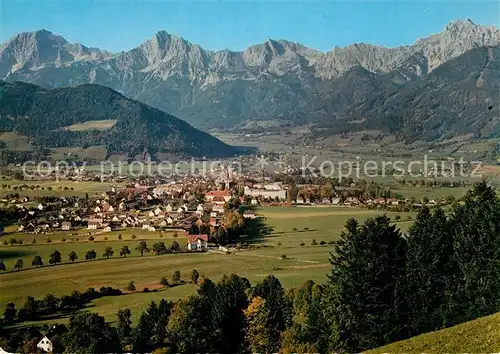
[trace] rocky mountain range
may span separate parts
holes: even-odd
[[[140,46],[129,51],[117,53],[70,43],[60,36],[45,30],[19,34],[0,46],[0,78],[9,81],[25,81],[48,87],[58,87],[91,83],[107,86],[127,96],[173,114],[202,129],[240,129],[250,122],[271,121],[278,126],[308,124],[335,120],[360,105],[378,97],[380,105],[380,93],[407,92],[407,85],[424,80],[441,67],[471,50],[484,47],[494,47],[500,45],[500,30],[475,24],[469,20],[460,20],[448,24],[441,33],[417,40],[413,45],[390,48],[366,44],[355,44],[342,48],[337,47],[326,53],[312,49],[300,44],[283,40],[271,40],[252,46],[241,52],[228,50],[209,51],[180,37],[161,31]],[[389,123],[385,128],[392,129]]]

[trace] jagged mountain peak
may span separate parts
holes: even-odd
[[[449,23],[441,32],[416,41],[414,44],[391,48],[365,43],[356,43],[343,47],[336,47],[325,53],[294,42],[281,39],[270,39],[241,51],[222,50],[211,51],[167,31],[159,31],[137,48],[114,55],[78,44],[69,43],[48,31],[20,34],[17,40],[11,40],[0,47],[0,78],[32,82],[45,86],[64,86],[90,82],[109,86],[129,96],[170,112],[179,114],[195,125],[207,127],[219,126],[209,123],[220,115],[228,125],[240,120],[266,117],[272,119],[275,115],[284,116],[289,108],[322,83],[348,74],[345,78],[365,76],[369,79],[378,75],[386,75],[385,81],[399,85],[424,77],[444,63],[474,48],[500,44],[500,31],[492,27],[483,27],[466,19]],[[367,92],[371,82],[365,80]],[[359,99],[366,97],[363,93]]]

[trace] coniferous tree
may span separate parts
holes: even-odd
[[[473,189],[466,194],[464,205],[457,204],[451,216],[451,222],[453,226],[455,257],[461,273],[462,281],[460,288],[455,295],[454,312],[458,316],[454,322],[460,322],[472,319],[498,311],[500,307],[500,251],[500,201],[495,193],[496,192],[483,181],[476,184]]]
[[[327,352],[328,344],[328,338],[327,323],[323,315],[322,300],[324,296],[324,291],[323,286],[318,285],[311,281],[307,281],[299,288],[293,290],[290,294],[292,305],[292,315],[291,322],[287,329],[283,332],[282,341],[281,352],[285,353],[302,352]]]
[[[116,329],[108,325],[105,321],[103,317],[95,313],[85,312],[81,312],[70,317],[68,332],[64,335],[63,340],[67,352],[74,353],[122,353],[120,340],[117,334]]]
[[[373,219],[369,219],[360,227],[354,219],[350,219],[345,226],[347,230],[342,232],[340,239],[335,245],[335,252],[331,254],[332,269],[328,284],[332,302],[328,305],[333,307],[335,315],[331,324],[333,335],[330,336],[332,348],[336,351],[356,352],[378,346],[401,339],[405,337],[405,327],[403,292],[401,288],[405,270],[406,242],[396,227],[390,223],[390,219],[384,215]]]
[[[235,353],[239,352],[244,349],[245,341],[245,320],[243,311],[248,307],[248,299],[245,291],[250,287],[249,281],[234,274],[228,276],[224,276],[221,280],[215,287],[215,297],[211,305],[212,315],[212,324],[215,333],[214,352]],[[210,307],[210,302],[206,304]]]
[[[173,307],[168,323],[167,330],[168,341],[172,347],[172,352],[212,352],[213,333],[210,331],[211,323],[211,313],[209,308],[207,308],[206,303],[200,295],[193,295],[177,301]]]
[[[122,347],[128,345],[131,339],[132,330],[131,323],[132,325],[131,316],[131,312],[129,308],[124,309],[119,309],[117,313],[117,333],[120,339]]]
[[[62,256],[60,252],[56,250],[50,254],[49,260],[49,264],[57,264],[62,262]]]
[[[39,266],[43,266],[43,261],[40,255],[35,255],[33,258],[32,262],[32,266],[36,266],[38,268]]]
[[[266,337],[267,339],[265,349],[266,352],[275,352],[279,351],[280,345],[280,340],[281,332],[285,329],[286,319],[286,315],[284,294],[284,290],[281,284],[277,278],[271,275],[270,275],[252,289],[251,297],[258,297],[262,299],[263,303],[254,304],[260,311],[264,311],[266,321],[264,324],[267,332]],[[258,317],[261,317],[260,313],[258,313]]]
[[[408,234],[408,243],[406,281],[406,288],[408,304],[408,319],[409,331],[412,336],[442,328],[450,324],[451,317],[449,304],[453,290],[457,283],[457,268],[454,257],[453,238],[447,218],[442,209],[438,209],[432,212],[427,208],[423,208],[418,214],[414,223],[410,228]]]

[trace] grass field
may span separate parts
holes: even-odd
[[[311,246],[312,240],[328,242],[337,239],[347,219],[353,217],[362,221],[381,212],[350,208],[269,208],[258,208],[257,214],[265,217],[264,223],[273,230],[270,234],[254,242],[267,246],[252,250],[243,250],[227,254],[213,252],[174,254],[158,256],[148,253],[141,257],[135,248],[140,238],[147,239],[148,245],[161,241],[170,244],[173,240],[172,234],[165,234],[161,240],[159,234],[140,230],[132,231],[117,231],[96,236],[97,242],[71,242],[46,244],[42,243],[0,247],[0,257],[11,270],[17,258],[23,258],[26,270],[0,274],[2,289],[0,296],[1,304],[11,301],[20,307],[28,294],[42,297],[48,293],[59,295],[69,294],[74,290],[84,290],[90,287],[112,286],[123,289],[132,279],[135,283],[138,291],[146,287],[153,289],[158,288],[158,282],[162,276],[170,278],[175,270],[180,270],[186,280],[193,268],[216,281],[224,274],[236,273],[247,278],[254,284],[270,274],[277,276],[285,287],[299,286],[308,279],[318,282],[324,282],[330,266],[328,261],[331,245]],[[117,309],[121,307],[130,307],[135,319],[150,300],[163,298],[174,299],[193,293],[195,289],[191,284],[148,293],[139,292],[118,297],[101,298],[91,304],[92,310],[101,313],[109,320],[113,320]],[[33,269],[30,264],[34,254],[40,254],[47,264],[49,255],[55,248],[62,253],[64,264]],[[98,261],[83,261],[85,252],[90,249],[97,251]],[[133,253],[125,259],[118,257],[122,245],[128,245]],[[111,246],[115,253],[111,259],[103,259],[102,254],[106,246]],[[79,260],[72,265],[68,260],[68,254],[73,250],[78,253]],[[405,231],[410,223],[406,221],[401,221],[396,224]],[[185,237],[179,235],[177,242],[185,244]],[[404,220],[411,214],[397,213]],[[129,237],[134,231],[138,238],[133,241]],[[119,232],[123,237],[122,242],[117,239]],[[388,214],[393,220],[396,213]],[[53,235],[54,240],[63,236]],[[281,259],[284,253],[288,259]]]
[[[10,186],[10,188],[0,188],[0,198],[7,194],[18,193],[22,196],[27,196],[31,198],[38,196],[47,196],[47,195],[59,197],[67,196],[83,196],[87,193],[91,196],[99,195],[111,189],[112,183],[104,182],[78,181],[73,181],[63,180],[59,181],[49,180],[42,180],[32,181],[28,180],[24,181],[14,180],[0,180],[0,186],[5,185]],[[39,186],[40,188],[32,189],[25,189],[16,191],[13,189],[16,185],[18,187],[23,185],[34,186]],[[53,189],[49,192],[49,187]],[[66,188],[70,190],[63,190]]]
[[[95,130],[106,130],[111,128],[116,124],[116,120],[90,120],[92,121],[88,121],[81,123],[74,124],[66,127],[61,128],[64,130],[74,131]]]
[[[407,340],[394,343],[366,352],[371,354],[394,353],[494,353],[498,353],[500,349],[500,312],[490,316],[484,317],[452,327],[438,331],[421,335]]]

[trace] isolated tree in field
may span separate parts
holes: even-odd
[[[177,283],[181,281],[181,272],[179,270],[175,270],[177,271],[174,271],[172,278],[172,282],[175,283]]]
[[[122,240],[123,236],[122,238],[122,234],[119,234],[118,236],[118,240]]]
[[[148,249],[146,241],[142,240],[141,240],[136,248],[141,254],[142,257],[144,254],[144,252],[149,252],[149,247]]]
[[[56,250],[50,254],[49,260],[49,264],[57,264],[62,262],[62,256],[60,252]]]
[[[70,317],[68,331],[63,338],[63,343],[67,352],[76,353],[121,353],[121,344],[116,329],[107,324],[104,318],[95,313],[85,312],[81,312]]]
[[[172,251],[176,252],[180,250],[180,246],[178,242],[174,240],[172,243],[171,248]]]
[[[103,257],[106,257],[108,260],[114,253],[114,252],[112,248],[113,247],[107,246],[105,249],[104,254],[103,252]]]
[[[6,271],[6,267],[3,261],[4,260],[0,260],[0,271]]]
[[[19,271],[19,270],[23,268],[24,263],[22,259],[18,259],[15,264],[14,267],[15,268]]]
[[[16,318],[17,311],[14,303],[8,303],[6,306],[4,313],[4,322],[9,325],[14,323]]]
[[[87,251],[85,255],[85,259],[90,261],[96,259],[97,256],[95,250],[92,249],[92,250]]]
[[[329,297],[330,301],[325,304],[325,308],[335,309],[335,315],[331,327],[334,339],[331,344],[334,351],[349,352],[356,352],[380,346],[401,339],[405,336],[406,326],[404,303],[404,295],[401,284],[404,278],[406,254],[406,242],[399,231],[386,215],[369,219],[360,227],[354,218],[347,221],[345,228],[335,246],[335,251],[331,253],[330,258],[332,268],[328,283]]]
[[[176,231],[173,232],[173,237],[176,238],[178,237],[178,232]]]
[[[126,288],[126,290],[131,291],[135,291],[136,289],[134,282],[135,281],[130,281]]]
[[[50,237],[49,237],[46,239],[46,243],[50,244],[51,242],[52,244],[52,241]]]
[[[166,277],[162,277],[159,282],[160,285],[165,286],[165,287],[169,285],[168,279]]]
[[[43,261],[41,256],[39,255],[35,255],[33,258],[32,262],[32,266],[36,266],[38,268],[39,266],[43,266]]]
[[[9,238],[9,243],[10,245],[14,245],[17,244],[17,239],[13,238],[11,238],[10,240]]]
[[[199,276],[199,272],[195,269],[193,269],[191,273],[190,280],[191,278],[192,283],[196,285],[197,283],[198,285],[198,281],[200,274]]]
[[[135,240],[137,237],[134,233],[131,237],[132,240]]]
[[[131,252],[128,246],[126,245],[122,247],[120,251],[120,256],[124,256],[126,258]]]
[[[75,251],[71,251],[68,257],[71,262],[74,262],[78,257]]]
[[[164,242],[158,242],[154,244],[152,248],[153,252],[158,255],[162,255],[167,253],[167,248]]]
[[[126,308],[124,309],[119,309],[117,313],[117,332],[121,342],[122,347],[130,343],[131,339],[132,329],[131,313],[130,309]]]

